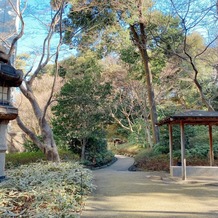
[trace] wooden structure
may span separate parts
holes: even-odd
[[[185,112],[170,116],[160,121],[157,125],[159,126],[164,125],[168,125],[169,131],[169,139],[170,159],[170,171],[173,164],[173,158],[172,154],[173,150],[173,136],[172,132],[174,124],[180,125],[181,145],[181,159],[182,175],[182,179],[185,180],[186,178],[186,168],[185,147],[184,126],[185,125],[203,125],[208,126],[209,137],[210,153],[209,151],[210,157],[210,166],[214,165],[213,164],[213,147],[212,126],[214,125],[218,125],[218,112],[212,111],[203,111],[192,110],[188,111],[185,111]]]

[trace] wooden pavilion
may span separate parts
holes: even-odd
[[[181,145],[181,168],[180,166],[182,179],[185,180],[186,178],[186,168],[185,147],[185,142],[184,125],[203,125],[208,126],[209,138],[210,152],[209,150],[210,162],[210,168],[212,168],[213,162],[213,147],[212,126],[214,125],[218,125],[218,112],[212,111],[205,111],[189,110],[191,111],[186,111],[181,113],[170,116],[162,120],[157,123],[158,126],[167,125],[168,125],[169,131],[169,139],[170,161],[170,171],[171,175],[173,175],[172,170],[173,172],[173,154],[172,156],[173,150],[173,125],[178,124],[176,125],[180,125]]]

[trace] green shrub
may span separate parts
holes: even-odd
[[[155,144],[153,148],[153,152],[156,154],[168,154],[169,152],[169,145],[167,144],[168,145],[164,145],[162,144],[159,143]]]
[[[15,167],[26,164],[32,163],[43,160],[46,160],[46,158],[44,154],[40,151],[36,151],[38,152],[30,152],[14,153],[10,153],[6,154],[6,168]]]
[[[26,152],[36,152],[40,150],[39,147],[30,140],[26,140],[23,145],[24,147]],[[41,139],[41,137],[39,137],[37,138]]]
[[[75,161],[79,161],[80,159],[79,155],[72,152],[73,151],[65,150],[60,150],[58,151],[59,153],[60,159],[63,161],[73,161],[71,160]]]
[[[187,158],[207,158],[208,156],[209,149],[209,145],[202,145],[200,146],[196,146],[186,150],[186,154]]]
[[[15,167],[26,164],[38,162],[42,160],[46,160],[45,154],[43,152],[39,151],[35,152],[30,152],[14,153],[10,153],[6,154],[6,169],[13,167]],[[78,155],[71,153],[73,152],[62,150],[60,150],[59,153],[61,160],[67,161],[68,160],[75,160],[75,161],[79,159]]]
[[[134,125],[133,124],[133,129],[134,131],[129,134],[128,138],[128,142],[132,144],[137,144],[145,148],[149,145],[147,145],[147,140],[145,132],[146,127],[146,123],[145,123],[144,119],[138,119],[140,118],[136,119]]]
[[[213,148],[214,154],[214,158],[217,159],[218,159],[218,144],[214,144]]]
[[[153,155],[152,156],[152,152],[148,152],[144,157],[138,158],[136,164],[137,162],[137,167],[140,169],[151,171],[169,171],[169,156],[165,154]]]
[[[101,131],[97,131],[93,133],[88,140],[88,142],[86,148],[86,155],[85,160],[86,158],[86,164],[90,166],[94,166],[95,167],[104,165],[110,162],[114,157],[114,156],[113,152],[107,150],[107,142],[105,138],[105,132]]]
[[[86,165],[94,167],[97,167],[105,165],[112,161],[114,157],[114,155],[112,151],[105,151],[107,152],[102,152],[98,153],[94,152],[90,152],[85,162],[83,163]]]
[[[91,171],[85,169],[77,163],[69,162],[61,163],[57,165],[52,163],[42,162],[28,165],[23,165],[15,169],[6,171],[9,179],[0,184],[1,193],[0,191],[0,217],[36,217],[40,218],[49,217],[57,218],[62,217],[75,217],[83,209],[84,201],[89,193],[94,188],[92,184],[92,176]]]
[[[155,155],[152,151],[151,149],[145,149],[141,150],[136,156],[135,154],[135,161],[138,162],[148,157],[154,156]]]

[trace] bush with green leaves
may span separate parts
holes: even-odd
[[[0,183],[1,192],[0,193],[0,217],[25,217],[44,218],[51,217],[55,218],[66,217],[77,217],[83,208],[86,197],[93,189],[92,180],[92,175],[90,170],[84,168],[77,163],[67,162],[58,164],[42,162],[40,163],[36,163],[29,165],[23,165],[17,168],[7,171],[7,175],[8,179]]]
[[[145,148],[148,146],[147,143],[148,139],[147,141],[146,136],[147,138],[146,133],[146,124],[144,119],[140,119],[139,118],[135,119],[135,124],[134,122],[133,129],[134,131],[129,134],[128,138],[128,142],[130,143],[139,145]]]
[[[108,151],[107,146],[106,135],[105,131],[99,130],[95,130],[88,139],[87,145],[86,148],[86,164],[96,167],[97,166],[101,166],[106,164],[110,162],[114,158],[114,154],[110,151]]]
[[[156,143],[158,144],[155,144],[153,148],[153,152],[158,155],[159,154],[168,154],[169,152],[169,145],[168,144],[164,145],[160,143]]]
[[[208,154],[209,148],[209,137],[208,128],[204,126],[195,126],[185,125],[185,142],[186,152],[188,157],[197,157],[202,158],[202,157],[206,158]],[[164,126],[160,128],[161,132],[161,138],[160,143],[154,146],[154,149],[157,154],[165,154],[169,153],[169,134],[167,126]],[[179,157],[181,152],[181,139],[180,130],[178,125],[174,125],[173,128],[173,148],[174,156]],[[218,140],[218,131],[214,126],[213,131],[213,138],[214,142]],[[214,144],[214,155],[218,157],[218,152],[216,148],[216,144]]]
[[[14,153],[10,153],[6,154],[6,167],[7,169],[12,167],[16,167],[18,166],[27,164],[37,162],[44,160],[45,162],[46,158],[42,151],[38,151],[36,152],[30,152]]]
[[[26,152],[36,152],[40,150],[39,147],[30,140],[27,139],[24,143],[23,145],[25,149]]]
[[[7,169],[15,167],[22,165],[28,164],[36,162],[39,162],[43,160],[45,161],[46,159],[45,155],[42,151],[38,151],[36,152],[30,152],[14,153],[10,153],[6,154],[6,167]],[[73,161],[78,161],[79,159],[78,155],[75,154],[70,151],[62,150],[58,150],[61,160],[65,161],[69,161],[75,160]]]
[[[90,152],[84,163],[85,165],[93,167],[97,167],[105,165],[112,161],[114,157],[114,155],[112,151],[104,151],[106,152],[93,153],[95,152]]]
[[[142,151],[135,156],[135,163],[138,169],[146,170],[146,171],[150,170],[155,171],[169,171],[169,155],[165,154],[158,154],[152,149],[143,149]]]
[[[101,166],[106,164],[113,160],[114,156],[114,155],[110,150],[109,152],[107,146],[108,148],[106,137],[106,133],[105,131],[100,129],[96,129],[95,131],[91,132],[91,133],[86,139],[85,159],[82,160],[82,164],[93,167]],[[81,142],[80,140],[76,138],[71,138],[70,143],[66,148],[65,146],[65,151],[68,150],[68,152],[72,152],[73,153],[79,157],[81,154],[82,147]],[[58,142],[58,148],[61,143],[61,139]],[[62,144],[64,144],[63,141]]]

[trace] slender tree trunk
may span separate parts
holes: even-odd
[[[147,140],[148,143],[150,148],[154,147],[153,146],[153,144],[151,136],[150,126],[148,120],[148,114],[146,110],[147,106],[146,96],[145,95],[144,103],[145,107],[144,111],[144,115],[145,127],[146,125],[145,129],[145,133]]]
[[[156,126],[157,120],[157,114],[154,93],[149,65],[149,59],[147,51],[147,41],[146,22],[144,21],[143,14],[143,1],[139,0],[137,4],[139,21],[137,25],[130,25],[130,29],[133,35],[133,41],[135,44],[139,49],[141,56],[144,68],[146,82],[147,88],[149,105],[150,109],[150,116],[152,129],[153,137],[153,143],[155,144],[159,142],[159,128],[160,127]]]
[[[149,67],[149,58],[147,52],[147,44],[144,24],[140,23],[140,36],[137,31],[133,25],[130,25],[130,29],[133,35],[133,40],[135,44],[139,49],[143,64],[144,68],[146,84],[146,86],[148,94],[148,101],[150,109],[150,116],[152,129],[153,137],[153,143],[155,144],[159,142],[159,128],[160,127],[156,126],[157,120],[157,116],[156,105],[154,96],[154,92],[152,82],[151,75]]]
[[[146,50],[144,49],[141,55],[142,55],[143,62],[145,71],[146,85],[147,83],[148,98],[150,109],[150,115],[152,128],[153,136],[153,143],[155,144],[159,142],[159,129],[157,125],[156,126],[157,120],[157,113],[155,99],[153,87],[151,77],[148,60],[148,55]]]
[[[82,145],[81,154],[81,161],[85,160],[85,156],[86,144],[87,140],[86,139],[82,139],[81,147]]]

